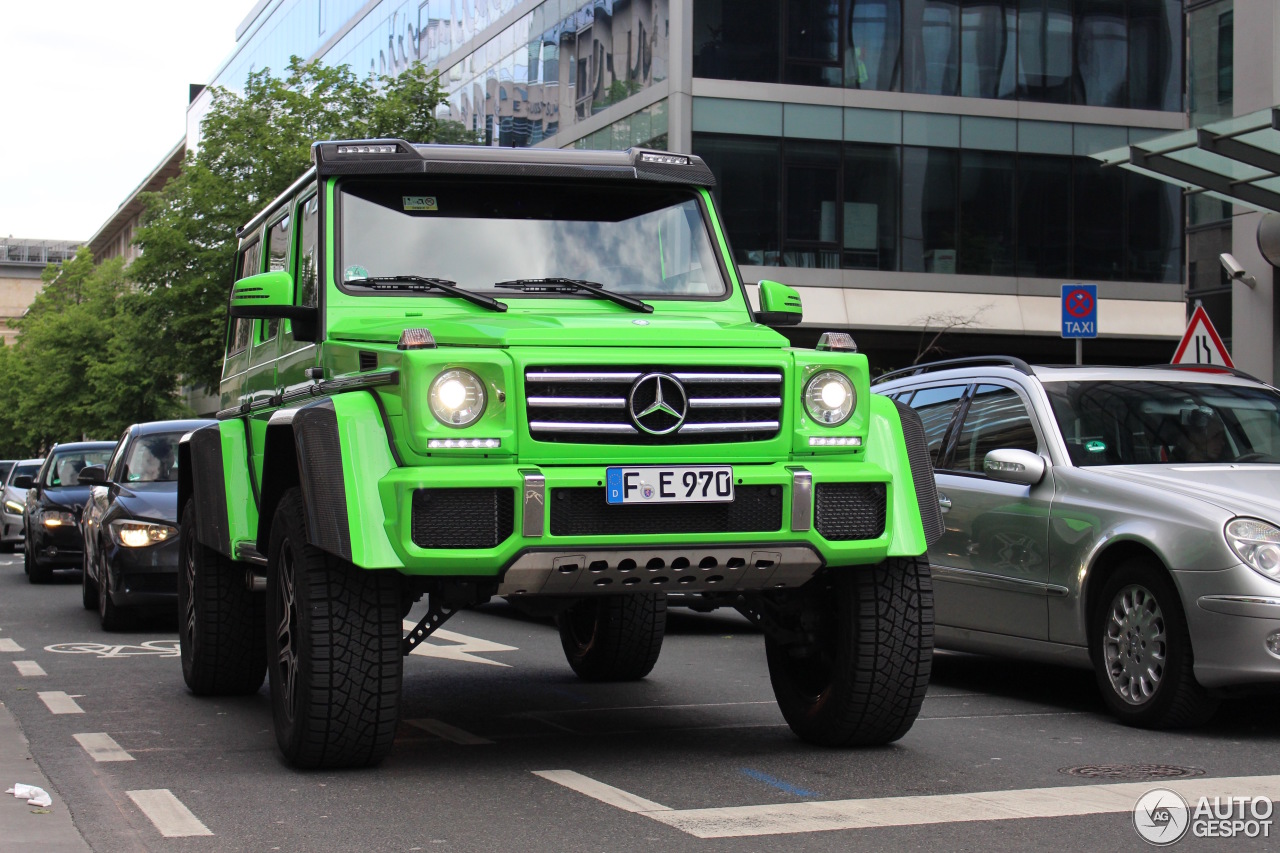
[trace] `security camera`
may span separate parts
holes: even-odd
[[[1229,253],[1223,253],[1219,255],[1219,260],[1231,279],[1240,281],[1251,288],[1256,287],[1256,278],[1248,273],[1244,267]]]

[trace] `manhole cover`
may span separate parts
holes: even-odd
[[[1171,779],[1201,776],[1205,774],[1205,770],[1198,768],[1159,764],[1097,764],[1063,768],[1058,772],[1072,776],[1096,779]]]

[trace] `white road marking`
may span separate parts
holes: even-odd
[[[80,733],[73,736],[96,762],[106,762],[131,761],[136,759],[120,747],[118,743],[106,733]]]
[[[414,648],[410,654],[460,661],[478,663],[509,668],[509,664],[478,657],[476,653],[485,653],[514,651],[518,648],[441,629],[437,629],[425,640]],[[407,630],[413,630],[417,623],[405,620],[402,626]],[[438,639],[443,640],[453,645],[438,645],[431,641]]]
[[[126,791],[127,795],[148,818],[164,837],[213,836],[212,832],[168,789]]]
[[[534,774],[629,812],[640,814],[699,838],[737,837],[964,822],[1060,817],[1131,812],[1138,797],[1155,787],[1171,789],[1193,804],[1201,797],[1240,795],[1280,798],[1280,776],[1205,778],[1071,786],[947,795],[893,797],[718,808],[673,810],[569,770],[536,771]]]
[[[21,652],[26,650],[15,642],[13,639],[7,638],[0,638],[0,652]]]
[[[50,691],[46,692],[38,692],[38,696],[53,714],[80,714],[84,713],[83,709],[76,703],[75,698],[61,691]]]
[[[593,779],[571,770],[549,770],[545,771],[532,771],[538,776],[625,811],[649,815],[655,812],[673,812],[670,808]]]
[[[47,674],[39,664],[35,661],[12,661],[21,676],[28,677],[46,676]]]
[[[406,722],[410,725],[428,732],[448,741],[464,745],[475,745],[494,744],[494,741],[475,735],[441,721],[429,718],[406,720]]]

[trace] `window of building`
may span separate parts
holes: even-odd
[[[1233,113],[1234,67],[1233,0],[1221,0],[1216,3],[1200,6],[1187,13],[1188,54],[1187,87],[1192,126],[1199,126],[1217,119],[1230,117]]]
[[[1068,104],[1071,100],[1071,81],[1074,32],[1071,0],[1021,0],[1019,9],[1018,66],[1018,96],[1023,99]]]
[[[1135,108],[1180,111],[1182,107],[1184,16],[1181,3],[1167,0],[1129,0],[1128,56],[1129,60],[1129,106]]]
[[[960,52],[961,56],[960,94],[964,96],[1005,99],[1014,97],[1016,90],[1017,52],[1017,5],[1007,0],[965,0],[961,14]]]
[[[780,39],[779,34],[783,0],[696,0],[693,5],[694,29],[694,76],[721,79],[770,82],[779,82]]]
[[[846,144],[843,151],[843,196],[840,207],[842,218],[840,229],[843,268],[893,270],[897,268],[899,167],[899,151],[898,146]]]
[[[902,19],[900,0],[852,0],[848,18],[848,40],[844,47],[844,85],[849,88],[888,91],[897,89],[899,82]]]
[[[718,207],[725,212],[724,223],[737,263],[756,265],[778,265],[780,261],[779,221],[780,201],[780,139],[747,138],[708,134],[694,134],[693,151],[702,157],[717,178],[715,191]]]
[[[1175,283],[1181,281],[1183,213],[1181,190],[1178,186],[1126,171],[1127,191],[1127,238],[1125,244],[1127,255],[1125,279],[1135,281]]]
[[[966,274],[1008,276],[1016,274],[1014,227],[1014,157],[1012,153],[967,150],[960,152],[960,196],[959,215],[960,229],[957,271]]]
[[[838,200],[840,184],[840,151],[837,143],[788,143],[785,152],[785,200],[783,266],[836,268],[840,267],[840,247],[837,238],[840,227]]]
[[[841,86],[843,82],[840,52],[840,0],[791,0],[783,6],[786,18],[785,41],[786,52],[784,82],[812,86]]]
[[[903,0],[904,31],[903,36],[904,88],[907,92],[938,95],[959,95],[961,12],[961,0]]]
[[[1071,220],[1070,211],[1072,164],[1070,157],[1020,154],[1017,161],[1015,188],[1017,252],[1016,271],[1020,276],[1064,278],[1070,276],[1071,243]]]
[[[902,150],[902,190],[901,261],[903,271],[943,273],[955,273],[957,254],[957,198],[958,158],[956,150],[907,146]]]
[[[1086,280],[1123,280],[1125,265],[1125,174],[1121,169],[1107,168],[1088,158],[1076,158],[1074,164],[1073,186],[1074,196],[1074,229],[1073,276]]]
[[[1128,48],[1129,49],[1125,0],[1079,0],[1076,32],[1077,43],[1076,57],[1078,89],[1075,100],[1079,103],[1096,106],[1127,107]]]

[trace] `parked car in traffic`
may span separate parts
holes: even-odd
[[[179,559],[177,530],[178,442],[185,433],[217,422],[195,419],[134,424],[125,431],[105,465],[94,464],[80,471],[78,481],[89,486],[90,493],[81,518],[83,545],[82,601],[86,609],[97,609],[104,630],[117,630],[127,626],[133,616],[141,612],[176,611],[176,576]]]
[[[14,480],[19,477],[35,478],[44,460],[38,458],[17,461],[6,475],[4,479],[2,502],[0,506],[0,551],[11,552],[23,541],[25,527],[23,517],[27,489],[16,486]]]
[[[1210,717],[1221,694],[1280,684],[1280,391],[1237,371],[1206,372],[1164,368],[1034,367],[1011,357],[938,362],[881,377],[872,388],[919,413],[934,466],[945,531],[929,552],[935,587],[936,645],[941,648],[1092,667],[1108,708],[1125,724],[1152,727],[1190,726]]]
[[[24,568],[32,584],[51,581],[55,568],[80,568],[83,555],[79,520],[90,489],[78,482],[79,472],[87,466],[106,463],[115,445],[110,442],[75,442],[53,446],[36,475],[15,477],[13,482],[16,487],[28,489],[24,502]]]

